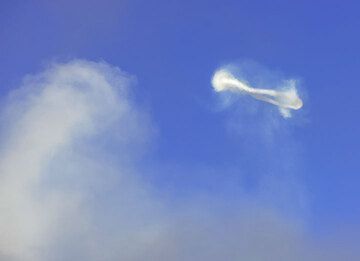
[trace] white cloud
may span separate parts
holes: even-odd
[[[3,135],[0,165],[1,180],[0,187],[0,204],[1,208],[0,225],[0,250],[4,255],[13,256],[21,260],[39,260],[39,256],[59,231],[62,222],[70,222],[72,227],[81,230],[89,222],[81,205],[87,189],[83,188],[79,191],[65,188],[74,182],[80,183],[90,177],[89,173],[107,176],[101,171],[108,171],[104,166],[94,163],[91,170],[89,160],[75,151],[80,146],[84,149],[85,139],[111,128],[119,133],[112,134],[112,138],[129,140],[134,133],[141,134],[137,127],[139,114],[128,100],[128,85],[130,78],[119,70],[104,63],[93,63],[79,60],[66,64],[55,64],[41,74],[28,77],[21,89],[13,93],[3,117],[3,122],[7,127],[8,132]],[[59,189],[52,181],[58,173],[58,179],[64,179],[71,173],[74,177],[67,177],[64,186]],[[110,126],[116,124],[126,125],[127,129]]]
[[[235,93],[244,95],[245,94],[249,95],[258,100],[264,101],[277,106],[281,115],[285,118],[291,117],[291,113],[290,110],[297,110],[303,107],[303,101],[299,98],[296,87],[296,81],[293,79],[287,80],[283,80],[281,84],[280,89],[278,85],[276,89],[271,89],[253,88],[250,84],[247,79],[239,79],[234,76],[229,69],[225,68],[221,68],[215,72],[212,79],[212,83],[213,87],[216,92],[220,92],[229,91]]]

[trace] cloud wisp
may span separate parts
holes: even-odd
[[[288,118],[292,116],[290,110],[298,110],[303,107],[303,102],[299,97],[295,85],[295,80],[288,80],[284,89],[280,90],[266,89],[254,88],[249,85],[246,81],[238,79],[229,71],[225,69],[220,69],[215,72],[212,79],[212,84],[216,92],[228,91],[240,94],[247,94],[258,100],[264,101],[277,106],[280,112],[283,117]]]

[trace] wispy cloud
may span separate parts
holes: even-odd
[[[106,184],[99,179],[109,177],[110,168],[105,165],[103,155],[96,152],[89,158],[95,141],[91,138],[101,133],[109,135],[120,143],[124,143],[133,138],[140,140],[144,138],[142,131],[145,126],[138,128],[139,112],[129,103],[128,92],[129,77],[118,69],[111,67],[104,63],[94,63],[83,61],[74,61],[67,64],[55,64],[40,74],[27,77],[23,86],[12,94],[3,116],[3,123],[7,128],[3,135],[0,165],[1,180],[0,187],[0,203],[2,211],[0,217],[0,252],[7,256],[12,256],[20,260],[40,260],[55,238],[69,237],[70,234],[76,236],[70,242],[75,240],[78,246],[89,244],[90,238],[84,235],[92,229],[88,206],[84,203],[99,190],[95,183]],[[122,153],[132,153],[128,150]],[[109,128],[115,133],[108,132]],[[120,123],[124,126],[117,127]],[[100,203],[97,198],[96,203]]]
[[[243,78],[236,78],[231,71],[230,68],[234,69],[234,67],[237,69],[242,69],[235,66],[228,66],[228,68],[225,67],[218,70],[214,74],[212,80],[212,84],[216,92],[223,92],[227,91],[238,94],[243,95],[248,95],[258,100],[264,101],[277,106],[281,114],[284,118],[288,118],[292,116],[290,110],[297,110],[303,107],[303,101],[299,98],[296,87],[296,79],[282,80],[279,86],[276,86],[276,89],[253,88],[250,82],[254,76],[250,77],[250,79],[246,79],[244,75],[240,76]],[[265,88],[266,88],[269,83],[263,82]],[[260,74],[255,77],[262,77]]]

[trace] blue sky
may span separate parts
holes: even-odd
[[[271,203],[287,211],[290,205],[297,209],[305,208],[305,221],[314,234],[333,234],[344,229],[358,229],[360,216],[359,168],[360,132],[357,75],[360,66],[359,6],[355,1],[343,2],[335,1],[170,1],[81,1],[2,1],[0,5],[0,95],[4,97],[19,86],[25,75],[38,73],[51,62],[83,59],[97,62],[104,61],[136,77],[133,89],[133,100],[150,115],[155,134],[138,166],[145,173],[143,178],[172,202],[199,193],[209,193],[228,202],[236,201],[239,197],[256,195],[266,173],[275,177],[274,190],[282,188],[281,181],[294,182],[296,187],[301,187],[301,196],[287,192],[279,192],[294,198],[292,203],[275,200]],[[244,112],[240,101],[224,110],[219,110],[219,97],[212,91],[211,78],[216,68],[229,63],[238,64],[250,60],[287,77],[300,79],[302,93],[305,97],[303,110],[288,120],[276,118],[279,129],[274,129],[273,140],[269,146],[256,131],[265,126],[260,121],[265,121],[261,111],[255,115]],[[232,127],[234,124],[246,129],[245,134]],[[298,202],[303,195],[306,199],[304,204]]]

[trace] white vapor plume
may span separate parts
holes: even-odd
[[[59,237],[59,233],[69,234],[65,231],[60,233],[59,229],[63,229],[67,226],[69,230],[76,231],[86,230],[87,222],[86,209],[81,208],[88,188],[81,187],[81,182],[91,178],[99,164],[90,165],[89,160],[80,155],[76,151],[80,144],[89,137],[107,129],[115,122],[126,122],[128,130],[124,132],[120,127],[116,131],[126,139],[130,139],[130,132],[136,133],[137,129],[135,122],[138,112],[132,109],[127,98],[127,86],[130,78],[118,69],[110,67],[104,63],[94,63],[83,61],[74,61],[67,64],[55,64],[41,74],[28,77],[25,81],[23,87],[13,93],[2,116],[2,125],[7,128],[2,135],[0,156],[0,255],[17,260],[47,260],[45,250],[50,248],[53,239]],[[100,172],[110,172],[101,166]],[[71,190],[71,186],[77,187],[79,190]],[[101,154],[96,160],[101,161]],[[66,225],[71,220],[72,225]],[[109,177],[104,173],[103,177]]]
[[[359,260],[357,251],[329,253],[328,244],[323,247],[309,241],[304,224],[296,218],[289,217],[272,205],[261,199],[261,195],[238,197],[222,197],[213,190],[184,198],[178,196],[174,199],[144,177],[150,170],[144,171],[140,155],[146,150],[153,132],[152,122],[146,112],[132,99],[131,92],[132,77],[117,68],[102,62],[91,62],[83,60],[76,60],[66,63],[54,63],[39,74],[26,77],[22,87],[12,92],[2,105],[0,143],[0,261],[51,261],[74,260],[105,261],[186,260],[192,261],[199,260],[217,261],[224,260],[288,261]],[[169,171],[156,167],[162,178],[166,178]],[[198,174],[198,170],[186,170],[186,177]],[[275,194],[271,190],[263,197],[270,198]],[[219,176],[224,176],[224,171],[218,169]],[[268,187],[271,182],[266,182],[263,187]]]
[[[285,89],[281,90],[266,89],[254,88],[250,86],[247,82],[240,80],[236,78],[228,71],[224,69],[219,69],[221,70],[216,71],[212,79],[212,84],[216,92],[230,91],[232,92],[250,95],[256,99],[264,101],[272,104],[277,106],[281,114],[286,118],[291,117],[290,110],[296,110],[300,109],[303,105],[302,101],[299,97],[295,85],[295,81],[289,80]]]

